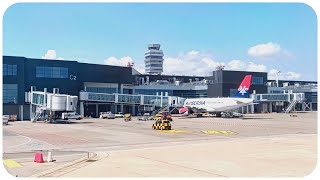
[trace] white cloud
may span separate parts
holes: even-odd
[[[282,48],[281,47],[279,44],[270,42],[269,43],[263,44],[259,44],[255,46],[249,48],[248,51],[248,55],[249,55],[256,58],[268,58],[277,56],[282,55],[287,57],[291,57],[292,55],[286,50]]]
[[[265,72],[267,71],[267,67],[265,65],[261,64],[256,64],[252,62],[247,62],[249,63],[239,60],[231,60],[231,61],[227,63],[226,70],[231,70],[246,71],[261,72]]]
[[[168,57],[164,59],[164,74],[188,75],[199,75],[206,76],[211,75],[214,70],[215,70],[217,66],[221,65],[225,66],[226,71],[227,70],[251,71],[266,72],[267,70],[267,66],[260,64],[256,64],[252,62],[246,62],[239,60],[232,60],[227,63],[219,61],[214,60],[211,55],[206,53],[192,50],[194,51],[186,52],[188,53],[181,54],[177,57]]]
[[[288,71],[290,72],[281,72],[275,69],[271,69],[268,74],[268,79],[271,79],[275,80],[278,72],[278,79],[281,80],[299,80],[301,78],[301,74],[296,72]]]
[[[129,56],[126,56],[121,58],[111,57],[108,58],[103,62],[108,65],[121,66],[125,66],[125,68],[128,64],[129,63],[134,63],[134,65],[133,68],[135,69],[139,72],[143,74],[144,72],[145,74],[145,68],[144,63],[136,63],[135,64],[133,60],[134,59]]]
[[[245,70],[246,68],[246,63],[245,63],[240,60],[233,60],[229,62],[228,63],[226,69],[233,70]]]
[[[195,51],[193,50],[187,53],[190,55],[198,55],[199,53],[199,51]]]
[[[263,64],[257,64],[253,62],[247,62],[240,60],[232,60],[228,62],[217,61],[213,59],[212,55],[207,53],[193,50],[189,52],[180,54],[176,57],[164,57],[164,70],[163,74],[170,75],[189,75],[208,76],[212,75],[212,72],[215,71],[216,67],[221,65],[225,66],[226,70],[251,71],[256,72],[267,72],[268,70],[267,66]],[[133,59],[128,56],[120,58],[110,57],[105,60],[105,64],[112,65],[123,66],[127,66],[128,62],[132,63]],[[282,73],[279,79],[290,79],[295,80],[300,78],[302,76],[298,73],[294,72],[285,72],[287,73]],[[135,63],[134,68],[141,73],[145,73],[145,69],[144,62],[139,63]],[[269,72],[269,77],[275,77],[276,70],[272,68]]]
[[[182,54],[177,57],[168,57],[164,59],[164,74],[186,75],[211,75],[213,70],[219,65],[224,65],[224,63],[220,62],[214,61],[210,55],[202,52],[196,51],[195,52],[194,50],[187,53]]]
[[[131,57],[127,56],[125,57],[123,57],[119,59],[115,57],[109,57],[109,58],[105,60],[105,64],[109,65],[122,66],[127,66],[129,62],[130,63],[133,63],[133,59]]]
[[[267,71],[267,67],[265,65],[261,64],[256,64],[252,62],[249,62],[247,66],[248,66],[246,69],[246,71],[262,72],[266,72]]]
[[[144,74],[145,72],[145,65],[143,64],[136,64],[133,66],[134,68],[135,69],[140,73]]]
[[[48,50],[46,54],[43,56],[42,55],[42,59],[55,60],[65,60],[65,59],[61,57],[57,57],[56,51],[54,50]]]

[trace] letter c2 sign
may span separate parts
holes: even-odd
[[[70,77],[69,75],[70,80],[74,80],[75,81],[76,80],[76,76],[71,74]]]

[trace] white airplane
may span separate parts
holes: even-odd
[[[236,93],[235,97],[211,98],[196,98],[186,99],[184,103],[184,108],[179,109],[179,113],[184,114],[188,114],[191,112],[197,114],[197,117],[201,116],[201,113],[205,113],[216,114],[217,117],[221,117],[221,113],[226,113],[227,118],[228,117],[232,117],[232,111],[239,108],[253,103],[253,99],[247,97],[249,96],[249,95],[247,91],[249,90],[252,76],[247,74],[238,88],[238,92]]]

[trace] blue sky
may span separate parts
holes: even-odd
[[[165,55],[165,73],[204,75],[209,75],[217,64],[225,65],[226,69],[239,70],[252,70],[272,72],[279,69],[282,73],[282,79],[317,80],[317,18],[315,12],[307,5],[300,3],[241,3],[237,4],[227,3],[196,3],[166,4],[154,3],[146,4],[138,3],[134,4],[122,3],[117,4],[107,3],[86,4],[48,3],[21,3],[10,6],[3,16],[3,49],[4,55],[8,55],[41,58],[51,49],[56,58],[101,64],[109,64],[124,65],[128,61],[134,61],[138,70],[143,71],[143,59],[148,43],[160,43]],[[183,70],[174,71],[182,65],[186,66]]]

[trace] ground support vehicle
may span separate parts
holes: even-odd
[[[126,122],[131,121],[131,114],[124,114],[124,121]]]
[[[157,120],[152,126],[153,129],[158,130],[171,130],[171,124],[169,120]]]

